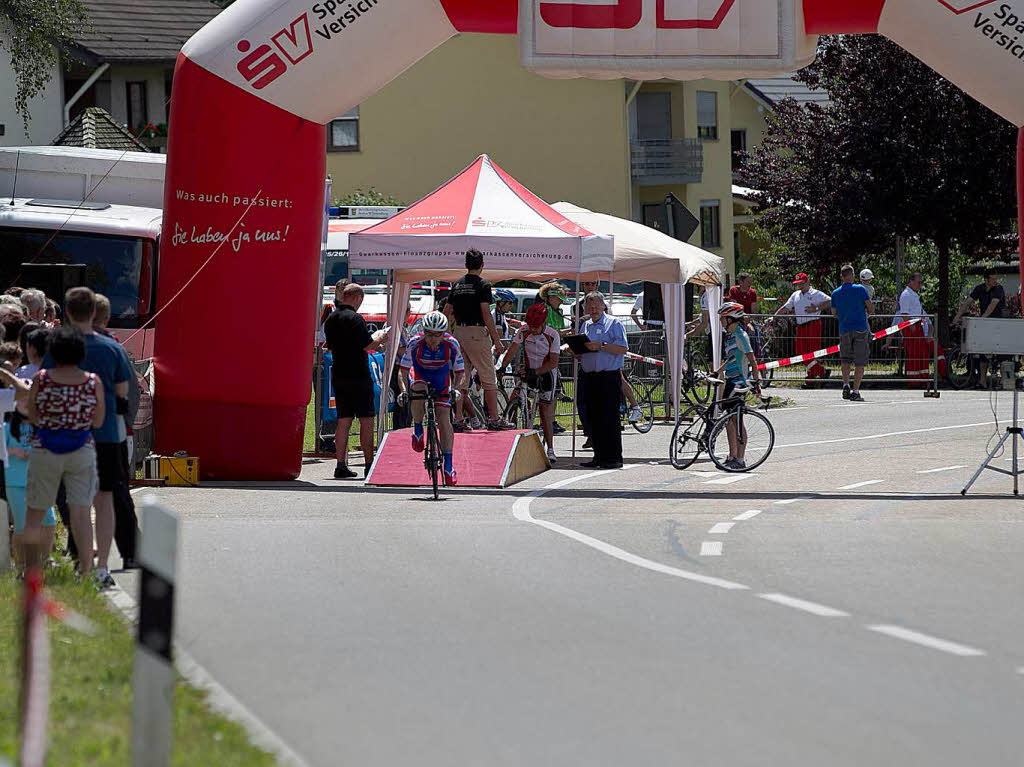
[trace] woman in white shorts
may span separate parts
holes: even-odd
[[[93,556],[93,535],[90,510],[98,485],[95,448],[92,437],[92,429],[101,427],[105,414],[103,385],[96,375],[82,370],[78,366],[86,357],[85,337],[73,327],[60,327],[52,333],[48,350],[56,366],[38,371],[31,385],[27,405],[29,419],[35,423],[36,431],[30,455],[26,491],[27,515],[24,537],[27,566],[36,565],[46,553],[41,550],[41,527],[46,509],[55,504],[60,482],[65,484],[73,534],[79,551],[80,572],[84,576],[91,572]]]

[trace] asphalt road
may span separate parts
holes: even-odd
[[[156,496],[182,513],[183,548],[178,595],[178,641],[228,689],[311,765],[664,765],[1019,765],[1024,751],[1024,501],[1011,497],[1011,478],[986,472],[966,499],[958,492],[980,462],[995,428],[985,393],[945,393],[936,401],[912,393],[866,392],[867,404],[844,404],[834,392],[798,392],[795,407],[770,413],[777,432],[777,450],[760,470],[737,480],[704,462],[680,473],[666,463],[670,428],[626,436],[627,468],[597,473],[565,465],[502,493],[458,489],[436,504],[419,492],[378,490],[329,479],[331,464],[311,462],[300,481],[262,488],[159,489]],[[1011,399],[1001,394],[996,411],[1007,418]]]

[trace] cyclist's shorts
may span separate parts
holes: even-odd
[[[411,376],[410,385],[413,390],[423,392],[427,386],[436,393],[434,400],[435,407],[439,407],[452,408],[452,390],[449,379],[446,376],[444,381],[433,382],[425,378],[417,378]]]
[[[538,397],[539,402],[549,403],[554,401],[555,396],[558,389],[558,371],[556,369],[540,375],[537,379]]]
[[[726,381],[723,394],[723,409],[727,411],[732,411],[737,409],[740,403],[744,402],[745,396],[734,393],[737,386],[745,387],[748,385],[746,379],[730,379]],[[730,398],[733,398],[730,402]]]

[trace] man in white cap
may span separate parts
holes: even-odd
[[[810,287],[809,276],[802,272],[795,276],[793,284],[797,288],[783,305],[776,311],[774,316],[794,313],[796,320],[795,354],[800,355],[807,354],[822,348],[822,331],[821,310],[828,307],[829,296],[821,291]],[[817,385],[819,379],[828,378],[832,372],[815,359],[806,362],[807,380],[802,388],[812,388]]]
[[[870,269],[866,268],[859,273],[860,283],[867,291],[871,300],[874,300],[875,290],[872,284],[873,278],[873,273]]]

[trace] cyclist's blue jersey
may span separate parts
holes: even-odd
[[[413,338],[408,345],[399,366],[410,370],[410,381],[425,381],[431,388],[441,392],[448,392],[453,386],[453,374],[464,371],[464,362],[458,341],[447,332],[436,349],[431,349],[426,342],[425,336],[421,334]]]
[[[735,383],[745,383],[747,379],[747,361],[745,355],[751,353],[752,349],[749,337],[741,325],[737,324],[736,328],[730,333],[726,331],[723,352],[723,357],[726,361],[726,366],[724,371],[726,379]]]

